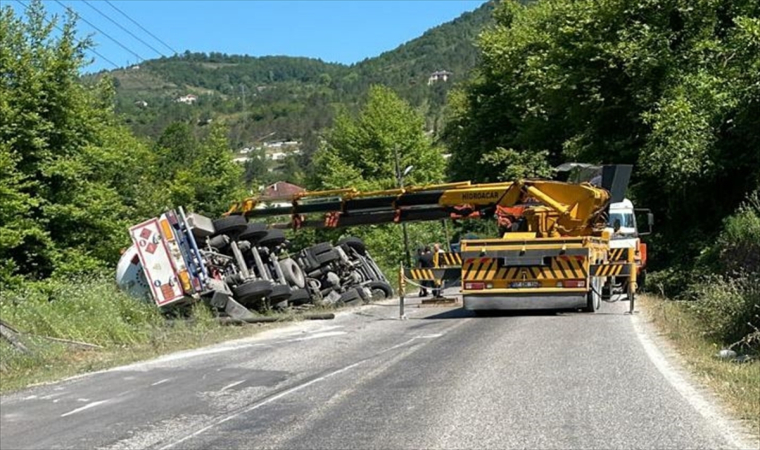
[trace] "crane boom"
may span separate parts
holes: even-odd
[[[290,221],[275,225],[281,227],[335,227],[387,223],[394,223],[448,219],[485,218],[516,213],[508,208],[522,205],[519,215],[526,219],[526,231],[533,232],[539,237],[578,236],[595,235],[601,225],[600,216],[611,198],[607,190],[587,183],[578,184],[544,180],[521,180],[512,182],[473,184],[469,181],[425,186],[412,186],[396,189],[363,192],[352,189],[304,192],[287,199],[288,205],[270,206],[273,199],[264,197],[252,197],[233,205],[227,214],[241,214],[251,218],[290,216]],[[317,220],[309,218],[315,214],[323,215]]]

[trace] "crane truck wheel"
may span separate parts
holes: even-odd
[[[374,281],[367,284],[370,289],[373,295],[373,299],[390,299],[393,295],[393,289],[390,284],[380,281]]]
[[[283,244],[287,241],[286,237],[282,231],[277,229],[271,229],[273,230],[268,230],[266,234],[258,241],[257,245],[272,248]]]
[[[239,234],[246,230],[248,224],[244,216],[238,215],[229,216],[214,220],[213,223],[215,235],[226,235],[233,239],[237,238]]]
[[[593,313],[597,311],[601,306],[602,290],[602,284],[601,280],[597,278],[593,280],[591,284],[591,288],[587,295],[587,306],[582,310],[585,312]]]
[[[232,290],[235,297],[241,304],[251,303],[263,299],[272,293],[273,286],[270,281],[264,280],[253,280],[235,287]]]
[[[300,289],[304,289],[306,284],[305,277],[303,271],[294,260],[290,258],[286,258],[278,262],[282,271],[283,275],[288,282],[293,285]]]
[[[250,241],[254,243],[266,235],[268,231],[266,224],[260,223],[256,223],[252,222],[248,223],[246,229],[238,236],[238,240],[245,240]]]
[[[354,237],[351,237],[340,240],[337,245],[343,245],[350,248],[354,249],[358,253],[363,256],[367,254],[365,253],[367,252],[365,243],[361,239]]]

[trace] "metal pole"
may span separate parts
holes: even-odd
[[[399,319],[402,320],[406,319],[404,308],[405,306],[405,282],[404,269],[403,265],[400,265],[398,278],[399,294]]]
[[[394,148],[394,158],[396,174],[398,188],[403,188],[403,178],[400,167],[398,149],[397,144]],[[411,268],[411,256],[409,248],[407,225],[406,223],[402,222],[402,227],[406,260],[406,265]]]

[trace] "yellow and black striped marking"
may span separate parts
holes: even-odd
[[[630,248],[616,248],[614,249],[610,249],[609,254],[609,261],[628,261],[628,251],[634,251]]]
[[[434,280],[435,278],[433,271],[430,269],[407,269],[406,277],[412,280]]]
[[[448,252],[446,253],[438,253],[434,255],[435,261],[437,267],[454,266],[462,266],[462,261],[460,253]]]
[[[497,259],[487,258],[475,258],[465,261],[463,268],[463,279],[469,281],[506,280],[540,280],[585,279],[588,274],[585,258],[569,258],[553,258],[550,265],[536,266],[511,266],[499,267]]]
[[[614,264],[605,264],[592,267],[592,275],[599,277],[628,275],[630,274],[631,264],[624,264],[616,263]]]

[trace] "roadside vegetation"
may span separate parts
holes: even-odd
[[[397,173],[413,165],[403,183],[424,184],[451,180],[494,181],[552,175],[552,167],[566,161],[634,164],[630,198],[656,215],[656,231],[649,241],[650,291],[681,302],[661,305],[664,316],[676,310],[682,319],[659,322],[684,336],[697,337],[702,349],[727,347],[751,356],[758,354],[760,243],[760,5],[756,0],[678,0],[638,2],[615,0],[551,0],[520,2],[507,0],[478,10],[475,24],[489,24],[477,39],[477,58],[462,58],[462,70],[476,65],[469,78],[457,73],[458,89],[450,95],[441,87],[398,86],[412,76],[397,72],[396,58],[438,55],[435,42],[450,49],[447,59],[472,50],[472,45],[451,45],[455,28],[445,27],[398,53],[389,54],[345,72],[320,62],[271,59],[239,60],[256,68],[250,91],[278,67],[288,76],[283,89],[262,90],[261,98],[282,96],[291,87],[319,87],[309,98],[315,108],[272,104],[231,124],[219,119],[200,127],[196,116],[138,124],[151,138],[135,136],[116,112],[115,81],[107,75],[81,77],[90,41],[78,39],[75,18],[56,19],[60,33],[47,21],[42,1],[31,1],[26,18],[20,19],[8,5],[0,10],[0,67],[5,75],[0,82],[0,319],[33,335],[89,342],[104,349],[72,351],[69,345],[38,338],[40,352],[29,357],[0,341],[2,379],[15,386],[101,362],[93,354],[128,358],[214,341],[237,332],[217,327],[207,311],[195,310],[193,322],[168,321],[151,306],[132,301],[116,290],[111,277],[121,250],[130,244],[126,228],[177,205],[215,217],[247,193],[244,187],[268,181],[267,168],[234,164],[229,131],[247,120],[258,137],[277,130],[266,127],[288,111],[309,110],[318,133],[308,124],[282,126],[284,130],[308,128],[308,150],[287,173],[310,189],[344,188],[376,189],[397,187]],[[390,225],[335,231],[310,231],[291,236],[296,247],[353,234],[364,239],[386,273],[392,273],[405,258],[401,227]],[[194,70],[229,59],[223,55],[187,54],[153,66],[174,87],[212,76]],[[409,225],[411,248],[446,240],[439,224]],[[228,113],[246,107],[232,96],[241,67],[235,67],[213,88],[228,91]],[[481,226],[467,223],[449,229],[452,239]],[[388,79],[377,76],[386,62],[395,68]],[[327,98],[319,92],[342,87],[350,90]],[[416,76],[430,69],[410,63]],[[736,367],[725,361],[711,361],[715,366]],[[477,35],[469,25],[462,36]]]

